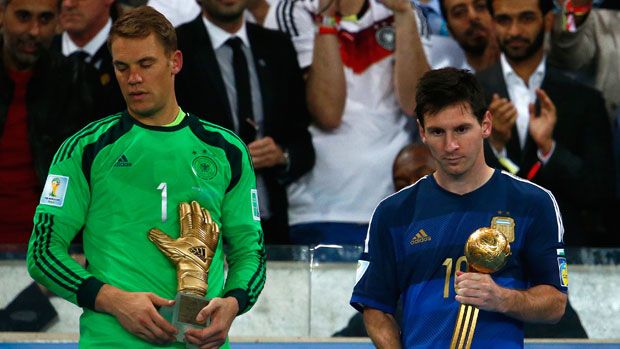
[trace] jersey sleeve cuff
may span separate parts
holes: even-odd
[[[360,312],[363,312],[365,307],[368,307],[379,310],[385,313],[394,314],[395,312],[395,306],[389,306],[371,299],[361,296],[357,295],[353,295],[350,302],[350,305]]]
[[[82,283],[78,289],[77,294],[76,292],[78,306],[90,309],[95,311],[95,301],[98,293],[104,283],[99,280],[93,276],[91,276]]]
[[[233,297],[237,299],[238,304],[239,308],[238,315],[243,313],[248,305],[249,301],[249,297],[246,291],[245,291],[241,289],[234,289],[225,293],[224,297]]]

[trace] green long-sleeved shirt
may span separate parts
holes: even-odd
[[[168,127],[154,127],[141,124],[126,113],[120,113],[92,123],[65,141],[54,158],[35,216],[33,233],[29,245],[27,262],[31,276],[58,295],[84,308],[80,323],[80,347],[151,347],[148,343],[125,331],[113,316],[94,311],[95,297],[104,282],[127,291],[151,292],[168,299],[174,299],[177,285],[175,265],[146,237],[150,228],[157,227],[175,239],[179,236],[178,203],[195,200],[208,210],[221,231],[220,240],[209,272],[207,297],[235,296],[239,302],[240,312],[248,311],[256,301],[265,281],[265,257],[253,168],[245,144],[229,131],[188,114],[179,125]],[[68,246],[79,231],[83,231],[84,254],[89,262],[85,270],[68,255]],[[228,277],[224,277],[224,258],[229,266]],[[223,244],[227,245],[226,258],[223,252]]]

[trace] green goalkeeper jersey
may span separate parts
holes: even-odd
[[[127,291],[151,292],[168,299],[175,299],[177,277],[175,267],[146,235],[151,228],[159,228],[175,239],[179,236],[178,203],[195,200],[208,211],[220,228],[220,240],[209,271],[207,298],[233,296],[239,301],[240,312],[248,311],[256,301],[265,281],[265,255],[254,175],[251,159],[243,142],[231,132],[189,114],[176,126],[156,127],[142,124],[124,112],[100,120],[89,125],[65,141],[54,157],[34,220],[34,229],[29,245],[27,262],[30,274],[39,282],[60,296],[84,308],[80,321],[80,346],[96,348],[141,348],[152,346],[124,330],[113,316],[93,310],[96,296],[103,282]],[[88,265],[85,270],[68,255],[69,244],[79,231],[83,231],[83,246]],[[226,259],[229,270],[225,279],[223,245],[226,245]]]

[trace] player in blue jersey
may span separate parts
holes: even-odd
[[[366,240],[365,249],[358,266],[357,280],[350,303],[363,313],[367,331],[377,348],[450,348],[460,303],[474,305],[480,309],[471,348],[523,348],[523,322],[556,323],[562,316],[566,307],[568,279],[563,247],[563,225],[554,196],[542,187],[487,166],[484,159],[483,142],[490,135],[492,127],[491,115],[486,109],[480,86],[469,72],[450,68],[427,72],[419,82],[416,97],[416,109],[421,137],[428,146],[437,165],[437,171],[382,201],[375,210]],[[463,249],[468,236],[478,228],[492,226],[503,232],[510,242],[512,253],[505,267],[492,275],[468,272]],[[402,329],[398,327],[392,315],[400,296],[403,303]]]

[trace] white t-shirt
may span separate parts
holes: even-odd
[[[201,9],[196,0],[149,0],[147,4],[163,14],[175,27],[187,22],[194,20],[200,13]]]
[[[392,181],[392,163],[399,150],[409,142],[409,136],[405,129],[406,119],[401,112],[395,96],[393,73],[394,59],[392,49],[394,40],[391,11],[374,0],[369,0],[369,10],[356,22],[341,22],[341,29],[346,32],[340,36],[345,70],[347,97],[341,127],[331,131],[324,131],[314,126],[309,127],[316,153],[316,164],[310,172],[288,187],[290,224],[317,222],[333,222],[368,223],[375,206],[386,196],[394,191]],[[301,68],[311,65],[315,31],[311,13],[315,13],[318,1],[296,1],[280,0],[271,7],[265,22],[265,27],[278,29],[289,33],[297,51]]]
[[[432,69],[438,69],[448,67],[452,67],[462,69],[467,69],[474,72],[474,70],[467,61],[464,51],[455,40],[451,37],[436,35],[430,35],[422,41],[427,60]]]

